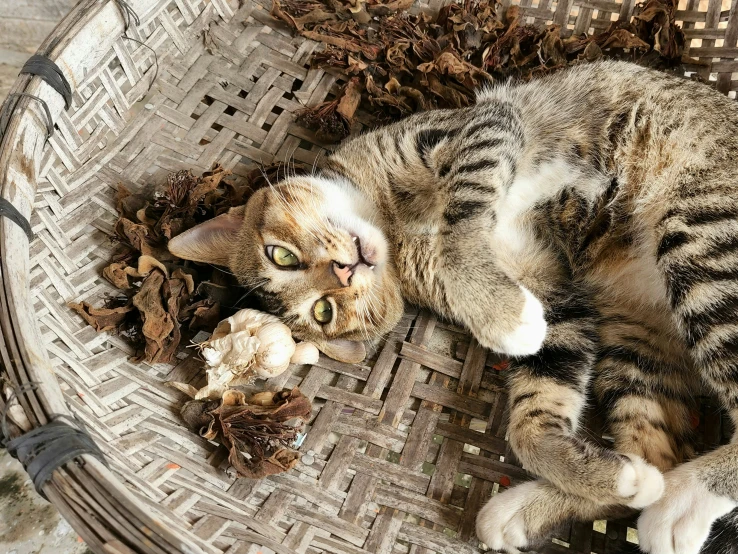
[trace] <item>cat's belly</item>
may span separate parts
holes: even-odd
[[[665,279],[656,266],[656,261],[654,255],[641,251],[642,247],[626,250],[603,252],[594,266],[589,268],[585,278],[599,294],[605,296],[611,303],[643,306],[651,310],[667,313],[671,311],[668,300]]]
[[[606,322],[609,317],[621,316],[657,332],[664,347],[680,357],[685,346],[683,336],[678,327],[669,302],[665,279],[657,267],[655,256],[656,247],[643,240],[640,245],[620,249],[604,250],[595,263],[584,276],[584,281],[591,287],[595,303]]]

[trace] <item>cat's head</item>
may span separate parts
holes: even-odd
[[[179,258],[228,267],[247,290],[251,289],[266,310],[282,318],[291,328],[295,337],[313,342],[330,357],[349,362],[361,362],[366,353],[363,341],[376,339],[390,330],[399,320],[403,311],[401,292],[386,238],[376,223],[380,217],[369,203],[346,183],[313,176],[291,177],[272,187],[261,188],[254,193],[245,205],[197,226],[169,241],[169,250]]]

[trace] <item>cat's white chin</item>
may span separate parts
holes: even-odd
[[[326,219],[353,237],[358,237],[361,247],[362,255],[370,265],[381,267],[387,263],[388,257],[388,244],[383,232],[376,226],[369,222],[378,219],[379,215],[368,199],[346,181],[328,179],[317,177],[310,177],[312,185],[321,190],[326,200],[323,204]]]
[[[544,316],[544,309],[539,300],[527,289],[521,286],[524,297],[524,302],[519,325],[511,332],[501,337],[495,350],[502,354],[513,356],[524,356],[534,354],[540,350],[546,337],[547,325]]]

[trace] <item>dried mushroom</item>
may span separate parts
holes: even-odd
[[[519,6],[504,7],[488,0],[468,1],[446,5],[434,16],[423,13],[407,13],[413,1],[341,0],[273,0],[272,14],[303,37],[323,43],[324,48],[313,55],[311,62],[314,67],[338,69],[348,75],[348,84],[341,89],[335,99],[303,110],[297,120],[326,140],[337,140],[349,135],[357,108],[369,114],[370,120],[379,123],[403,117],[413,112],[436,108],[460,108],[473,102],[475,90],[486,83],[512,77],[526,79],[573,64],[593,61],[604,56],[630,59],[650,66],[669,67],[681,64],[684,45],[684,34],[675,21],[677,0],[650,0],[636,7],[632,21],[614,21],[605,31],[591,35],[567,35],[557,24],[544,27],[527,24]]]
[[[260,392],[248,398],[244,393],[232,390],[225,391],[219,400],[193,400],[185,403],[181,410],[181,414],[188,427],[206,439],[218,441],[229,450],[229,462],[236,470],[239,476],[256,479],[290,470],[297,464],[299,455],[293,448],[305,424],[311,417],[311,402],[296,388],[279,392]]]

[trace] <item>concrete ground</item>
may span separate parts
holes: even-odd
[[[31,481],[20,463],[9,455],[6,450],[0,450],[0,551],[9,554],[86,554],[91,552],[65,520],[59,514],[53,506],[37,494]]]
[[[15,554],[84,554],[92,553],[52,505],[38,495],[21,464],[2,449],[0,453],[0,553]],[[16,34],[12,42],[7,36],[0,37],[0,105],[4,101],[22,66],[37,47],[38,36]],[[48,15],[43,23],[47,27],[52,26],[65,10],[73,5],[76,0],[37,0],[22,2],[18,13],[16,0],[0,0],[0,27],[9,20],[1,21],[9,13],[19,18],[34,8],[34,14]]]

